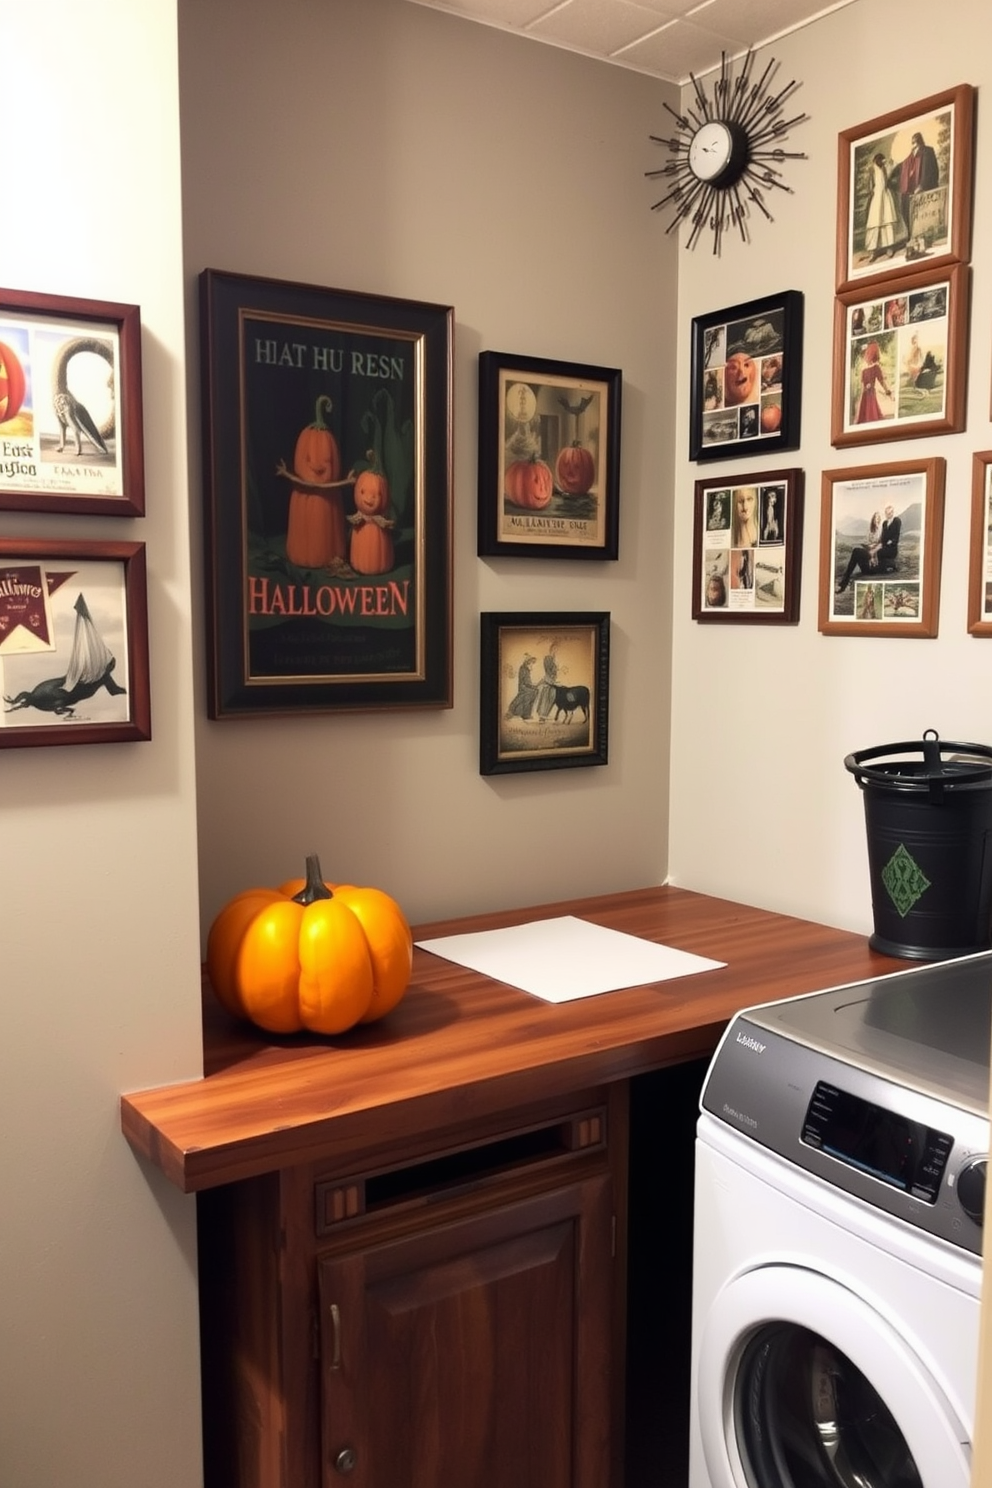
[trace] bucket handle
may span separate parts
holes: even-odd
[[[931,800],[941,800],[943,795],[944,779],[933,774],[941,769],[941,756],[945,753],[961,754],[966,760],[976,761],[973,768],[962,767],[955,770],[952,784],[956,786],[989,781],[992,774],[992,747],[946,740],[942,745],[935,730],[925,730],[923,738],[923,751]],[[845,768],[854,775],[858,785],[863,789],[866,782],[883,786],[891,790],[916,790],[926,777],[920,776],[912,783],[907,779],[901,782],[886,769],[866,767],[866,762],[891,755],[919,752],[920,740],[914,740],[861,750],[847,755],[844,760]]]

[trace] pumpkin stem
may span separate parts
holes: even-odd
[[[333,409],[333,403],[331,398],[325,394],[320,394],[316,400],[314,425],[310,426],[320,430],[325,430],[327,427],[322,410],[325,405],[329,414]]]
[[[303,889],[297,894],[293,896],[294,901],[306,906],[319,900],[329,899],[333,897],[332,893],[323,882],[318,855],[314,854],[306,856],[306,883]]]

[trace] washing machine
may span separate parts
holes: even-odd
[[[992,1032],[992,953],[985,952],[746,1010],[732,1019],[710,1064],[701,1095],[695,1152],[690,1447],[690,1488],[968,1488],[975,1414],[983,1210],[989,1137],[989,1051]]]

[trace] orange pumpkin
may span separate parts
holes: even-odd
[[[558,482],[561,488],[570,494],[585,494],[589,492],[595,478],[595,463],[589,450],[577,442],[560,450],[556,467]]]
[[[287,558],[299,567],[312,568],[328,567],[335,559],[345,559],[347,544],[343,499],[340,490],[310,491],[293,488],[290,498],[286,542]],[[330,412],[333,406],[329,396],[321,395],[316,402],[314,422],[303,429],[297,438],[294,457],[294,473],[300,480],[320,486],[329,486],[341,477],[340,451],[334,435],[324,419],[324,409]]]
[[[356,479],[354,490],[354,499],[357,510],[366,515],[384,514],[387,508],[389,499],[389,489],[387,477],[374,463],[372,468],[362,471]]]
[[[504,483],[505,495],[517,506],[529,509],[542,509],[548,506],[552,498],[554,486],[553,474],[549,465],[533,455],[530,459],[514,461],[506,470]]]
[[[6,422],[14,418],[21,408],[26,390],[26,381],[24,372],[18,357],[10,347],[0,341],[0,423]]]
[[[361,520],[352,528],[350,548],[350,564],[358,574],[372,575],[386,573],[394,567],[395,558],[393,538],[390,531],[373,520]]]

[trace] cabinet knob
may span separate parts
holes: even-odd
[[[357,1465],[357,1453],[352,1447],[344,1447],[337,1454],[334,1460],[334,1467],[340,1473],[346,1475],[351,1473]]]

